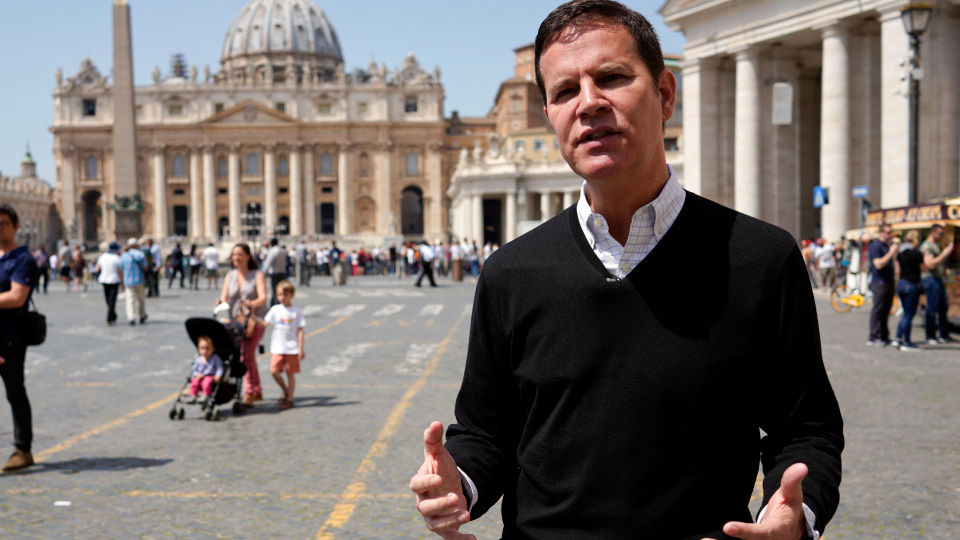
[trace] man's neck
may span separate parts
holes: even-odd
[[[659,196],[670,177],[669,171],[664,163],[663,170],[649,175],[632,176],[625,181],[618,182],[611,180],[594,181],[588,180],[585,189],[587,201],[592,211],[601,214],[607,222],[611,236],[622,245],[626,245],[633,216],[637,210],[650,203]]]
[[[6,243],[0,243],[0,256],[5,255],[20,246],[15,242],[8,242]]]

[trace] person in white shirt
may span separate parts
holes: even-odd
[[[111,242],[108,247],[108,251],[100,255],[96,262],[94,273],[98,273],[97,281],[103,285],[107,309],[108,307],[106,321],[108,326],[112,326],[116,324],[117,316],[115,308],[119,290],[121,286],[121,279],[119,271],[120,265],[120,258],[118,253],[121,246],[115,242]]]
[[[208,284],[208,291],[212,286],[214,289],[218,288],[219,258],[219,252],[212,242],[202,251],[202,259]]]
[[[295,374],[300,372],[300,362],[304,357],[304,334],[305,320],[301,310],[291,304],[296,289],[289,280],[282,280],[277,285],[275,292],[278,303],[272,307],[262,319],[251,314],[252,318],[261,326],[274,324],[270,346],[271,360],[270,371],[283,393],[278,403],[278,409],[285,410],[294,406]],[[288,380],[286,385],[280,375],[286,370]]]
[[[815,256],[821,277],[821,282],[823,289],[829,291],[835,286],[836,278],[836,264],[835,257],[836,249],[834,245],[828,241],[826,241],[822,238],[818,238],[817,243],[818,247],[814,251]]]
[[[435,254],[434,249],[426,240],[419,248],[420,258],[420,266],[418,278],[414,285],[417,287],[421,287],[421,283],[425,275],[428,279],[431,287],[436,287],[436,285],[433,274],[433,262]]]

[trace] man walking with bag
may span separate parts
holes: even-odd
[[[39,272],[35,261],[26,246],[17,246],[16,236],[19,226],[18,214],[10,204],[0,203],[0,371],[13,417],[15,450],[1,470],[7,472],[31,466],[34,462],[31,452],[32,436],[32,414],[24,382],[24,365],[27,345],[23,337],[22,323],[26,318],[30,296],[38,284]]]

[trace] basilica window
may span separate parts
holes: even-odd
[[[228,164],[226,158],[220,157],[217,162],[217,177],[226,177],[228,174]]]
[[[258,154],[254,152],[249,152],[246,157],[246,163],[245,174],[253,176],[254,175],[259,175],[259,158]]]
[[[185,158],[184,154],[177,154],[173,156],[172,163],[172,176],[177,177],[182,177],[186,176],[185,165],[186,165]]]
[[[359,158],[359,168],[360,176],[363,177],[369,176],[369,157],[366,153],[362,153]]]
[[[85,179],[98,179],[98,162],[95,156],[88,156],[85,161]]]
[[[364,116],[367,114],[368,108],[368,103],[364,102],[360,102],[358,103],[357,104],[357,111],[359,116]]]
[[[143,106],[141,105],[136,105],[135,112],[137,118],[142,118],[143,114]]]
[[[418,96],[405,96],[405,103],[404,107],[405,113],[414,113],[418,112]]]
[[[406,176],[415,176],[419,175],[419,157],[417,152],[410,151],[406,155]]]
[[[277,163],[277,176],[289,176],[289,164],[287,156],[279,156]]]
[[[321,154],[320,165],[320,174],[325,176],[329,176],[333,175],[333,160],[331,152],[324,152]]]
[[[168,114],[171,116],[183,116],[183,105],[178,103],[168,105]]]
[[[96,116],[96,99],[82,99],[82,113],[84,117],[89,117]]]
[[[275,108],[278,112],[285,113],[286,113],[286,109],[285,105],[287,105],[283,102],[279,102],[275,103]]]
[[[332,104],[328,102],[317,103],[317,113],[321,115],[330,115],[332,112]]]
[[[214,114],[218,114],[224,110],[224,104],[220,102],[214,104]]]
[[[544,140],[541,138],[536,138],[533,142],[533,150],[536,151],[540,151],[543,149],[544,145]]]

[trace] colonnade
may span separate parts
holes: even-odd
[[[454,236],[461,238],[475,239],[482,244],[485,227],[490,226],[501,228],[502,232],[501,244],[516,238],[520,233],[519,226],[522,221],[546,221],[575,203],[579,196],[579,186],[560,189],[554,188],[529,188],[521,182],[500,191],[495,191],[492,186],[484,186],[482,180],[478,180],[473,192],[468,188],[455,199],[452,211],[455,220],[453,224]],[[483,200],[501,200],[501,224],[484,223]],[[573,178],[572,182],[583,182],[578,178]]]

